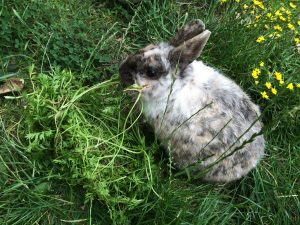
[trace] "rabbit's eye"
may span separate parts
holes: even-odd
[[[147,68],[146,73],[148,77],[152,78],[156,77],[157,72],[156,71],[154,68]]]

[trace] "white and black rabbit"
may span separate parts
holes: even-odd
[[[193,172],[208,170],[203,179],[207,181],[227,182],[239,179],[255,167],[264,154],[265,141],[260,132],[262,127],[258,119],[260,112],[259,108],[250,99],[236,83],[200,61],[196,61],[210,36],[211,32],[205,29],[204,23],[200,20],[194,20],[179,30],[169,43],[152,44],[127,57],[120,65],[119,71],[122,82],[126,85],[136,84],[142,87],[141,94],[141,101],[145,118],[153,127],[157,136],[165,148],[169,149],[173,165],[177,168],[181,169],[194,164]]]

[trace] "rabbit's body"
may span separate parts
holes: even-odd
[[[159,96],[153,96],[142,93],[142,98],[145,118],[154,128],[156,134],[160,139],[166,149],[170,149],[173,165],[178,168],[184,168],[193,163],[200,161],[196,168],[202,169],[210,165],[224,157],[220,162],[213,166],[204,177],[205,180],[214,181],[228,181],[238,179],[255,167],[259,159],[263,156],[264,140],[261,136],[256,137],[254,141],[245,145],[243,148],[230,156],[227,156],[245,141],[251,138],[254,133],[258,133],[262,128],[259,122],[252,125],[255,121],[260,113],[258,107],[252,103],[247,95],[231,80],[222,75],[217,71],[212,68],[205,65],[200,61],[194,61],[187,69],[190,76],[177,79],[167,79],[158,86],[154,89],[150,92],[159,93]],[[249,132],[245,132],[248,128]]]
[[[192,172],[207,169],[204,180],[226,182],[238,179],[255,167],[264,153],[264,140],[261,135],[257,136],[261,129],[261,125],[257,118],[260,114],[259,109],[242,90],[237,84],[214,69],[204,64],[200,61],[181,61],[187,46],[194,44],[194,39],[192,43],[187,42],[180,46],[180,58],[176,47],[165,43],[148,46],[140,51],[139,55],[125,61],[120,68],[121,77],[124,71],[133,70],[133,82],[144,87],[141,93],[143,111],[147,121],[153,126],[156,134],[164,146],[169,150],[174,166],[181,169],[193,164]],[[204,31],[204,25],[200,24],[201,32],[196,37],[200,36],[199,41],[211,34]],[[199,25],[199,21],[194,24],[190,24],[188,28]],[[194,35],[191,30],[186,36]],[[185,57],[190,58],[191,50]],[[130,78],[122,77],[123,81]],[[186,33],[187,26],[183,29]],[[196,49],[197,45],[191,48]]]

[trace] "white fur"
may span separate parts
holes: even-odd
[[[165,77],[159,79],[159,85],[154,88],[152,88],[157,81],[153,82],[148,79],[142,80],[142,78],[138,76],[137,84],[143,86],[147,86],[144,88],[142,98],[144,98],[144,112],[147,117],[153,117],[154,114],[162,113],[165,111],[169,94],[170,96],[169,101],[176,99],[174,103],[178,113],[184,114],[184,116],[189,117],[199,110],[203,105],[201,101],[198,100],[200,95],[204,100],[207,95],[207,91],[203,91],[205,86],[209,87],[214,83],[216,89],[218,85],[224,88],[232,89],[233,82],[219,73],[219,72],[212,68],[206,65],[201,61],[195,61],[189,65],[191,66],[188,80],[193,81],[183,87],[183,82],[188,82],[180,79],[176,79],[172,85],[172,75],[173,71]],[[148,94],[147,96],[148,91],[151,92],[150,98]],[[172,91],[170,90],[172,86]]]

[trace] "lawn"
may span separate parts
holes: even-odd
[[[188,1],[162,0],[143,1],[135,4],[100,0],[60,0],[35,1],[1,0],[0,8],[0,86],[11,77],[24,79],[24,89],[0,96],[0,224],[300,224],[300,49],[300,1],[226,0],[192,0]],[[264,126],[263,130],[266,141],[266,155],[256,169],[239,181],[226,184],[212,184],[192,179],[185,172],[174,170],[168,157],[148,125],[144,122],[136,99],[132,99],[120,84],[118,65],[125,57],[150,43],[169,40],[179,27],[196,18],[202,19],[212,34],[200,58],[207,64],[216,68],[238,83],[261,109]]]

